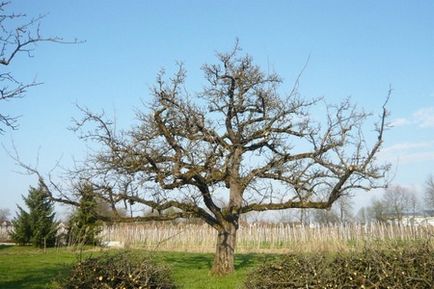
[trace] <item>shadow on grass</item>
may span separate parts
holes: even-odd
[[[0,244],[0,250],[3,249],[12,248],[10,247],[14,246],[16,245],[12,245]]]
[[[256,254],[243,254],[241,255],[237,255],[235,261],[235,268],[236,270],[248,268],[253,266],[258,263],[258,257],[260,257]]]
[[[194,268],[199,269],[211,269],[213,262],[214,254],[200,254],[190,253],[168,252],[163,253],[158,253],[155,257],[164,261],[171,264],[171,266],[188,269]],[[253,267],[276,257],[276,256],[268,254],[258,254],[250,253],[248,254],[236,254],[235,259],[235,269],[240,270],[247,269]]]
[[[173,253],[166,252],[162,254],[158,254],[154,257],[168,263],[173,267],[185,269],[189,269],[193,268],[198,269],[207,269],[212,267],[213,256],[211,254],[177,253],[179,252]]]
[[[12,280],[0,280],[0,288],[5,289],[44,289],[53,288],[49,286],[56,280],[60,280],[68,274],[70,267],[69,265],[57,265],[55,266],[47,267],[31,269],[26,271],[25,275],[20,276],[20,278],[16,278]]]
[[[246,269],[254,267],[274,259],[278,257],[280,255],[268,254],[250,253],[247,253],[243,254],[237,254],[235,258],[235,269],[238,270]]]

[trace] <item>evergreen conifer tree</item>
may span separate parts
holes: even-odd
[[[18,206],[19,212],[17,216],[12,222],[13,227],[14,229],[11,234],[11,238],[18,244],[21,245],[25,245],[29,243],[31,238],[32,233],[30,228],[29,215],[25,210]]]
[[[97,215],[98,205],[92,185],[86,183],[79,186],[79,191],[80,197],[79,206],[73,215],[70,220],[70,242],[82,244],[96,244],[98,241],[97,236],[100,230],[100,223],[98,220]]]
[[[30,187],[28,196],[23,198],[26,205],[29,209],[29,213],[19,207],[19,212],[17,216],[13,221],[14,229],[12,233],[12,238],[18,243],[23,245],[28,243],[32,243],[32,245],[40,248],[47,247],[51,247],[55,245],[56,235],[58,224],[54,219],[55,215],[53,202],[47,197],[49,196],[40,182],[37,188]]]

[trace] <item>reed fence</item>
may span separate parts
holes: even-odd
[[[434,226],[410,226],[383,224],[362,225],[358,224],[319,226],[296,226],[284,224],[249,224],[241,226],[237,233],[237,252],[282,252],[301,251],[305,252],[339,250],[351,250],[363,247],[367,242],[386,241],[407,241],[434,238]],[[119,241],[127,247],[139,247],[151,250],[162,250],[196,252],[213,252],[215,247],[216,231],[207,225],[188,224],[146,223],[138,223],[134,224],[116,224],[104,227],[100,236],[103,241]]]

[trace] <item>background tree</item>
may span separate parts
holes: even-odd
[[[342,224],[346,223],[350,223],[354,221],[353,208],[351,197],[351,196],[347,195],[343,196],[337,200],[334,206],[335,206],[337,214],[339,218],[339,222]]]
[[[341,224],[349,223],[354,221],[354,217],[352,211],[351,195],[344,195],[337,200],[329,210],[316,210],[314,213],[314,221],[318,224],[328,225]]]
[[[385,208],[388,219],[395,220],[401,222],[406,213],[410,213],[416,205],[416,198],[413,192],[408,189],[398,185],[394,185],[396,186],[391,186],[386,189],[383,196],[382,201]]]
[[[409,201],[407,213],[411,214],[411,215],[413,219],[417,216],[420,211],[420,204],[418,199],[415,193],[411,192],[411,193],[409,196]]]
[[[432,175],[427,178],[425,190],[425,199],[424,197],[425,202],[425,206],[427,210],[433,210],[434,212],[434,179]]]
[[[91,244],[95,245],[98,241],[97,236],[101,229],[101,223],[98,219],[98,203],[92,185],[88,183],[79,184],[78,190],[79,196],[80,194],[79,204],[69,221],[69,243],[87,244]],[[100,215],[104,215],[101,211]]]
[[[368,219],[376,222],[383,223],[387,222],[389,216],[388,216],[384,202],[375,198],[372,201],[371,205],[367,207],[367,211]]]
[[[67,42],[58,37],[46,37],[41,35],[40,28],[41,21],[45,16],[40,16],[33,18],[28,18],[25,14],[9,12],[7,11],[10,1],[0,2],[0,66],[4,68],[0,73],[0,101],[7,101],[13,99],[20,98],[24,96],[28,88],[41,84],[36,81],[23,82],[15,78],[11,72],[7,70],[15,58],[19,55],[33,56],[33,52],[37,44],[43,42],[70,43],[77,43],[77,41]],[[8,114],[0,111],[0,134],[8,127],[13,129],[17,128],[17,117],[8,115]]]
[[[5,222],[9,221],[10,210],[6,208],[0,208],[0,226]]]
[[[325,225],[332,225],[339,224],[340,222],[339,214],[335,210],[329,209],[331,210],[318,210],[314,212],[314,221],[316,224]]]
[[[172,78],[167,79],[163,71],[159,74],[153,92],[154,100],[148,111],[138,113],[139,124],[130,130],[118,133],[113,125],[101,115],[83,109],[84,117],[76,123],[83,139],[94,141],[102,145],[101,151],[93,155],[77,174],[92,181],[97,196],[110,203],[115,213],[119,204],[127,203],[134,207],[142,205],[160,212],[155,216],[138,216],[127,218],[118,215],[118,221],[169,220],[194,217],[202,219],[217,231],[216,253],[212,270],[216,274],[226,274],[234,271],[234,256],[237,232],[241,215],[254,211],[280,210],[293,208],[306,209],[328,209],[336,201],[354,188],[367,190],[382,185],[381,179],[387,166],[377,165],[375,157],[383,141],[384,124],[387,112],[384,107],[377,125],[374,143],[363,137],[363,126],[370,115],[359,110],[347,100],[337,105],[326,105],[321,99],[304,100],[297,94],[298,81],[288,93],[281,92],[281,78],[276,74],[266,74],[253,62],[251,56],[239,56],[239,50],[237,45],[231,52],[217,54],[218,63],[202,66],[207,84],[201,93],[193,97],[184,86],[186,75],[182,65]],[[59,196],[52,190],[52,199],[74,205],[79,205],[72,197]],[[327,114],[313,114],[311,110],[321,104],[325,104]],[[37,170],[27,167],[30,171],[38,174]]]
[[[368,220],[367,211],[368,210],[364,207],[361,207],[358,211],[355,217],[356,222],[362,224],[366,224]]]
[[[289,209],[287,210],[282,210],[278,212],[278,222],[281,223],[289,223],[295,225],[302,225],[306,226],[310,224],[312,220],[312,211],[308,209]]]
[[[53,203],[50,199],[48,194],[41,182],[37,188],[30,187],[28,196],[23,198],[27,207],[29,208],[29,213],[19,207],[19,211],[18,216],[13,220],[14,230],[11,235],[13,240],[22,245],[30,243],[34,246],[42,248],[54,246],[55,242],[58,223],[53,220],[55,216]]]

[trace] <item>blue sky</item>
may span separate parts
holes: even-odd
[[[149,101],[149,91],[161,66],[172,72],[177,61],[183,61],[188,71],[188,86],[192,92],[199,91],[204,83],[200,69],[202,64],[214,62],[215,52],[229,50],[237,37],[244,51],[252,55],[257,63],[280,74],[286,82],[283,88],[289,89],[309,56],[310,61],[301,79],[300,93],[307,98],[322,96],[329,102],[337,102],[350,95],[355,103],[378,115],[390,84],[394,88],[389,107],[394,128],[386,133],[384,149],[380,157],[394,164],[394,182],[421,191],[428,175],[434,172],[434,111],[434,1],[186,1],[21,1],[10,4],[11,10],[34,16],[48,13],[41,26],[42,34],[49,36],[61,36],[68,40],[77,38],[86,42],[78,45],[39,44],[32,59],[21,54],[9,68],[19,80],[30,81],[35,78],[44,84],[29,90],[25,98],[0,104],[0,111],[19,116],[20,129],[0,136],[0,142],[9,149],[13,140],[24,162],[35,163],[39,153],[38,169],[47,173],[59,159],[62,166],[70,167],[73,158],[83,159],[87,147],[68,129],[72,118],[80,115],[74,104],[86,106],[95,111],[105,110],[109,115],[115,115],[120,128],[128,128],[134,121],[134,109],[141,108],[141,103]],[[26,194],[29,186],[36,183],[36,178],[16,173],[19,169],[1,148],[0,153],[0,207],[14,209],[16,203],[22,204],[20,194]],[[366,203],[375,194],[371,192],[356,195],[356,206]]]

